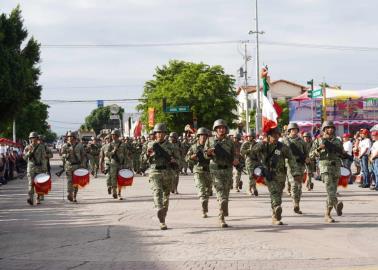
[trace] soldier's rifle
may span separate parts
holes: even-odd
[[[171,168],[175,170],[178,169],[178,164],[176,162],[172,162],[172,160],[171,155],[170,155],[161,147],[159,143],[155,142],[157,143],[154,143],[152,148],[155,153],[157,157],[160,157],[164,159],[170,164]]]
[[[227,162],[232,163],[232,162],[234,158],[231,154],[226,151],[217,141],[214,146],[214,151],[215,155],[221,158],[226,160]]]

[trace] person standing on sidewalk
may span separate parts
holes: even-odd
[[[30,143],[24,150],[24,158],[27,162],[27,166],[28,188],[28,193],[29,197],[27,200],[27,204],[34,205],[34,179],[37,174],[42,173],[47,173],[47,164],[45,148],[38,143],[38,134],[35,132],[30,132],[29,139]],[[37,204],[40,204],[40,194],[37,197]]]
[[[338,200],[336,195],[338,182],[340,175],[341,159],[344,154],[342,143],[335,135],[335,127],[332,121],[323,121],[322,128],[323,135],[315,140],[310,153],[311,158],[319,157],[319,168],[321,176],[321,179],[324,183],[326,188],[327,196],[325,216],[325,222],[332,223],[336,221],[331,216],[332,209],[335,208],[338,216],[342,216],[343,202]]]
[[[352,136],[348,133],[344,133],[342,138],[343,140],[343,148],[345,152],[347,155],[342,160],[343,166],[349,170],[350,171],[351,171],[351,167],[353,160],[353,145],[350,138]],[[353,182],[351,182],[351,177],[350,177],[348,182],[349,184],[353,184]]]
[[[154,204],[157,211],[157,216],[159,220],[161,230],[167,230],[167,226],[165,220],[168,212],[170,191],[171,191],[173,179],[175,172],[171,167],[177,168],[180,157],[175,150],[173,145],[166,139],[167,129],[165,123],[157,123],[153,130],[155,134],[155,139],[148,142],[145,158],[148,161],[150,169],[149,174],[149,180],[153,192]]]
[[[231,139],[227,137],[228,128],[226,122],[222,119],[217,119],[213,125],[213,129],[216,133],[215,137],[208,139],[204,149],[205,158],[210,159],[210,172],[217,195],[217,199],[219,204],[219,221],[222,228],[228,227],[228,225],[225,221],[225,217],[229,215],[228,207],[229,195],[233,180],[233,166],[237,166],[239,162],[236,155],[235,146]]]
[[[202,214],[203,218],[207,218],[209,197],[211,193],[212,187],[212,182],[210,174],[209,166],[210,160],[204,158],[204,147],[209,134],[209,132],[206,128],[202,127],[198,129],[196,134],[197,142],[190,147],[186,155],[186,161],[194,164],[194,177],[196,186],[198,190],[198,194],[202,207]]]
[[[376,130],[371,132],[371,135],[374,142],[371,148],[370,159],[370,160],[372,164],[375,180],[375,190],[378,191],[378,131]]]
[[[369,137],[369,131],[366,129],[361,129],[360,132],[361,139],[362,139],[359,144],[359,155],[358,157],[361,161],[361,168],[363,176],[363,183],[362,188],[369,188],[370,186],[370,174],[369,170],[368,157],[370,153],[371,143],[371,141]]]

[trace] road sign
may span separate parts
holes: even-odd
[[[315,90],[308,90],[308,97],[311,98],[315,98],[322,97],[323,93],[322,95],[322,89],[317,89]]]
[[[112,114],[111,116],[110,114],[110,119],[113,120],[118,120],[119,119],[119,115],[117,114]]]
[[[177,113],[190,112],[189,106],[175,106],[173,107],[167,107],[166,112],[169,113]]]
[[[104,100],[97,100],[97,107],[99,108],[104,107]]]

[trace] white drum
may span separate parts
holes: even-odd
[[[89,182],[90,178],[88,169],[80,168],[78,169],[77,169],[73,172],[72,183],[75,186],[85,187]]]
[[[134,174],[131,170],[127,169],[123,169],[119,171],[118,174],[117,180],[118,186],[130,186],[133,184],[133,180]]]
[[[40,173],[42,174],[37,174],[34,179],[34,187],[37,194],[42,195],[47,195],[48,193],[51,189],[51,177],[50,175],[45,173]]]

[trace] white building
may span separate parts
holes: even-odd
[[[271,94],[273,98],[279,100],[286,100],[300,95],[304,93],[308,88],[308,87],[289,81],[281,79],[282,80],[271,81],[269,82]],[[239,116],[239,121],[242,121],[241,117],[242,113],[246,111],[246,101],[245,92],[249,93],[248,94],[248,106],[249,110],[255,109],[256,104],[256,85],[250,86],[241,86],[237,88],[237,97],[239,104],[237,111]],[[262,86],[260,88],[262,91]]]

